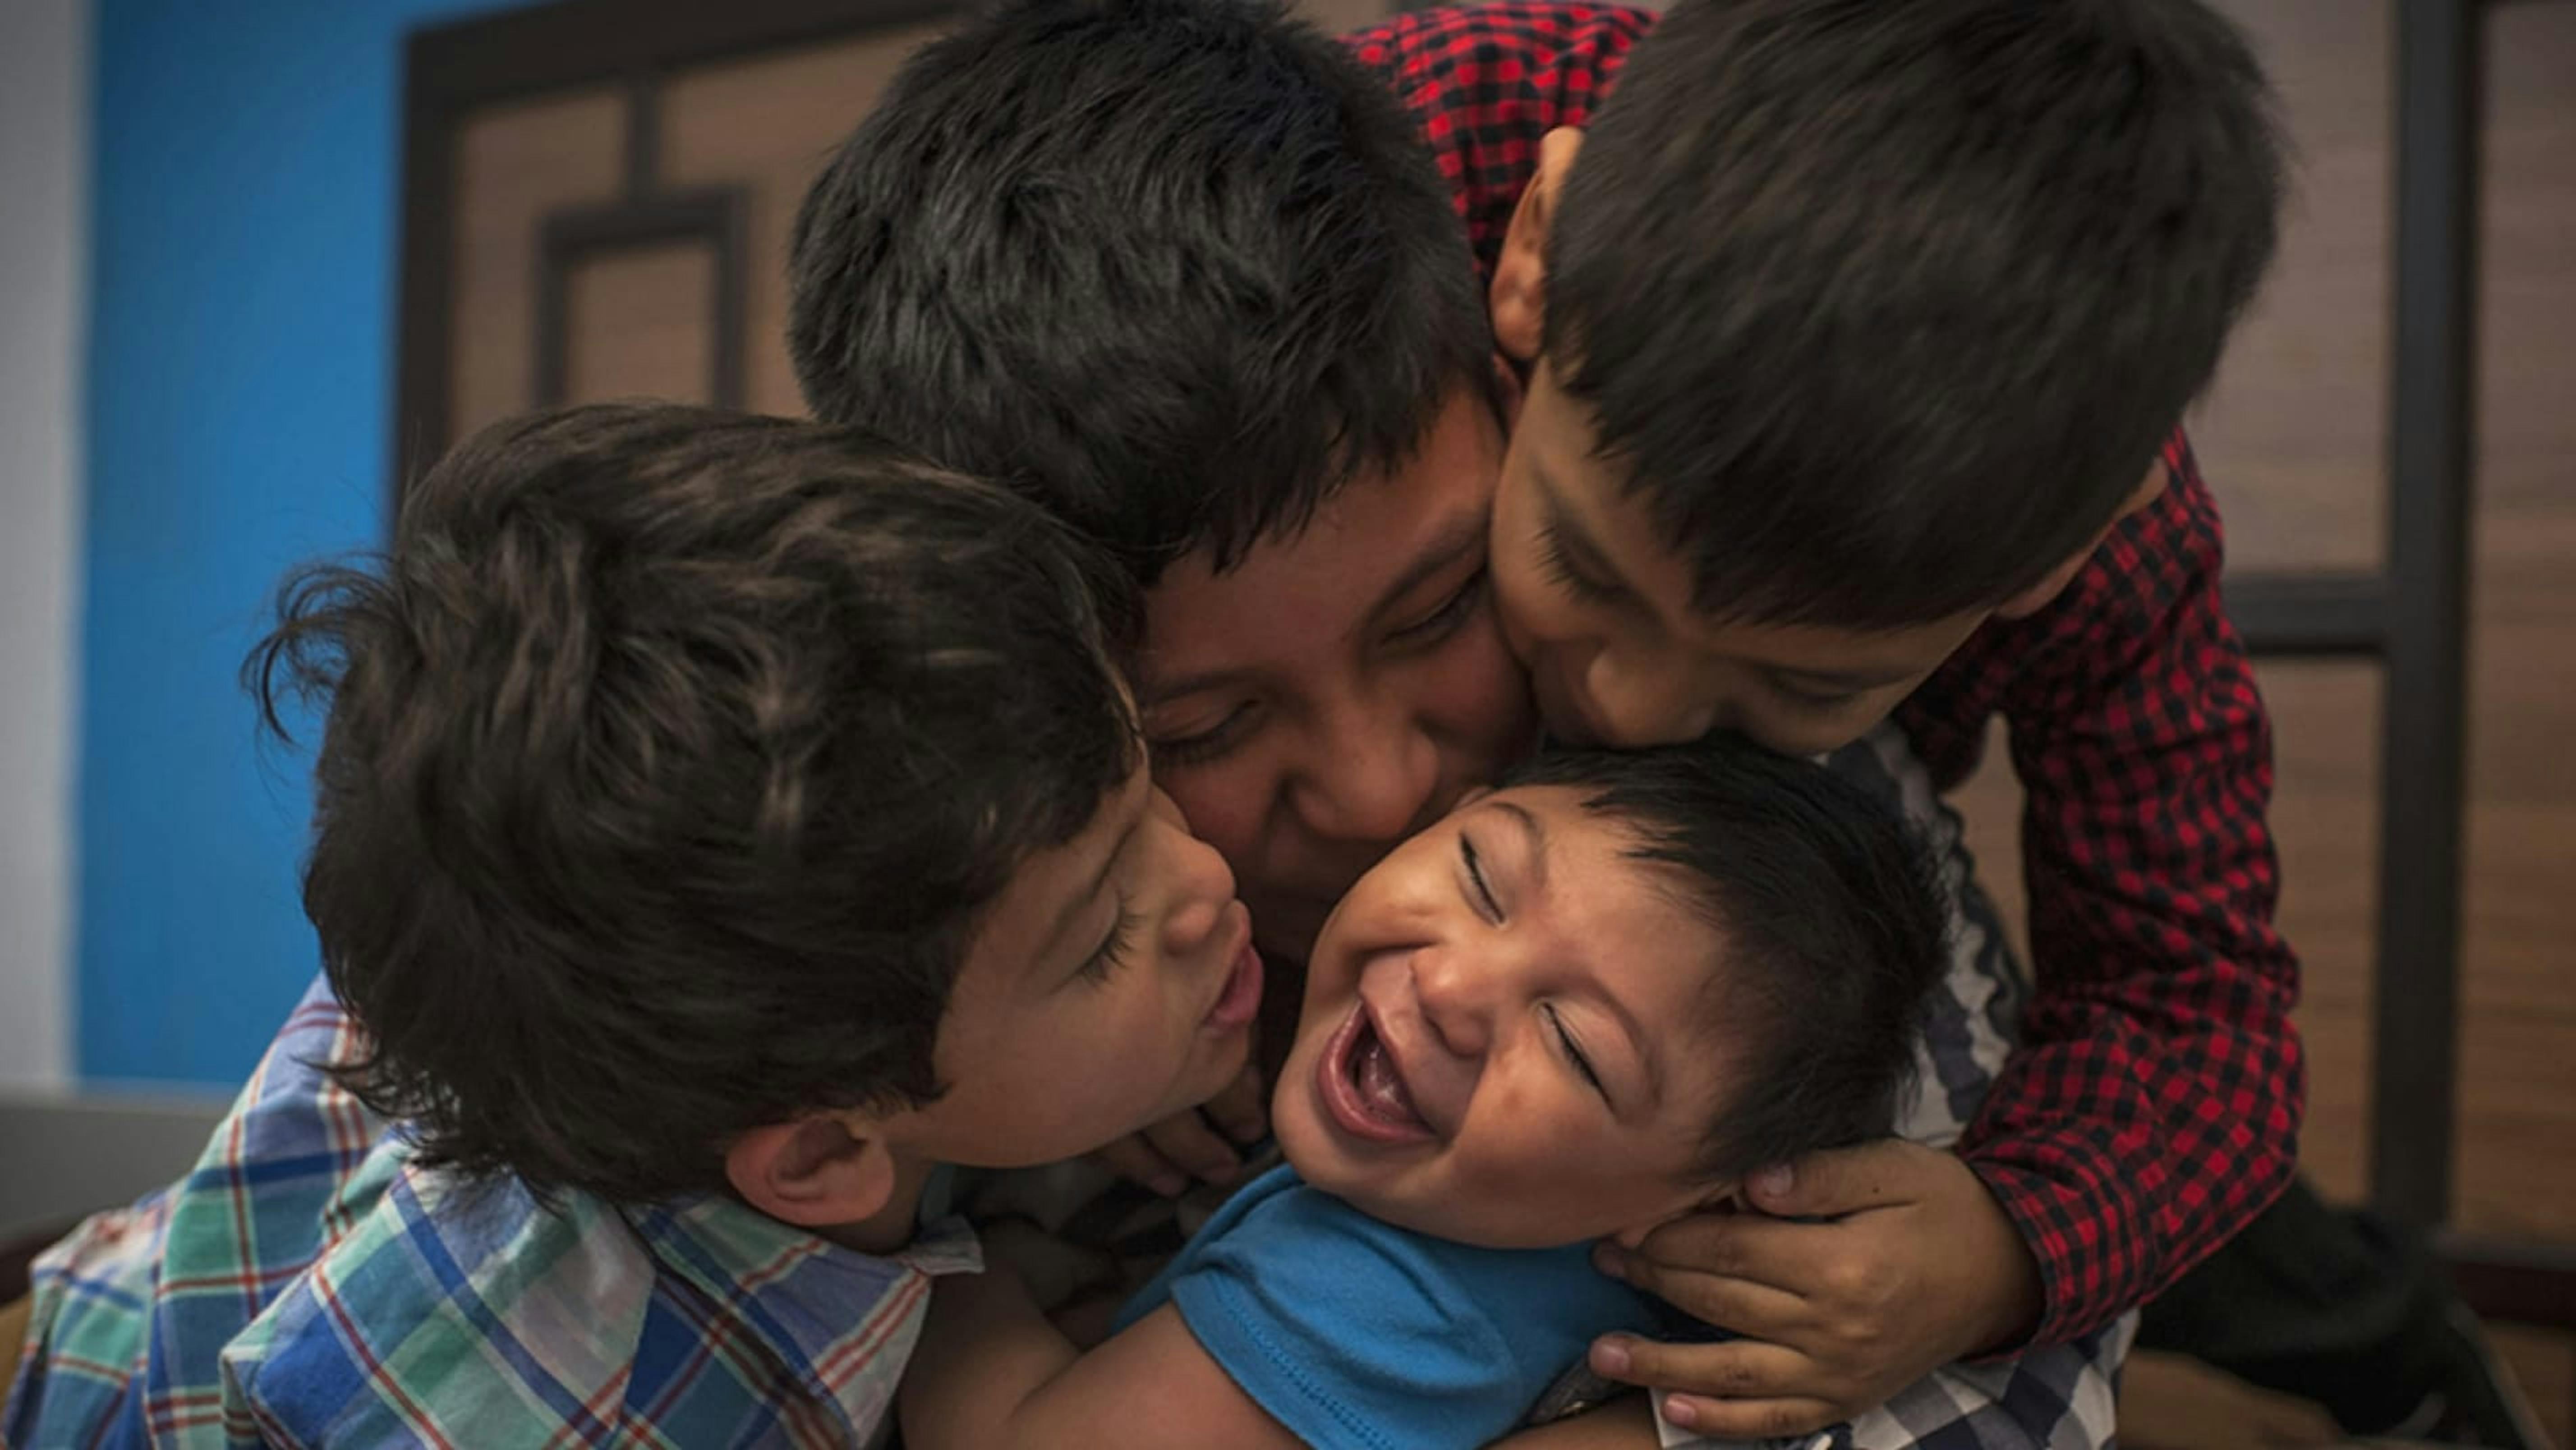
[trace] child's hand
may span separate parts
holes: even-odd
[[[1631,1252],[1605,1243],[1595,1259],[1607,1271],[1742,1339],[1714,1344],[1660,1344],[1620,1335],[1596,1341],[1589,1362],[1603,1376],[1658,1390],[1667,1418],[1702,1435],[1725,1439],[1801,1434],[1852,1419],[1943,1364],[2010,1346],[2033,1329],[2043,1304],[2036,1263],[2016,1228],[1972,1169],[1951,1153],[1893,1141],[1816,1155],[1748,1179],[1745,1196],[1758,1212],[1696,1215],[1664,1225]]]
[[[1118,1265],[1108,1254],[1070,1244],[1025,1219],[1010,1218],[988,1223],[978,1227],[978,1236],[987,1271],[1016,1273],[1036,1307],[1049,1313],[1088,1292],[1117,1286],[1119,1279]]]
[[[1202,1107],[1176,1115],[1094,1153],[1093,1159],[1116,1173],[1171,1198],[1185,1192],[1192,1177],[1216,1184],[1230,1183],[1243,1168],[1238,1146],[1256,1142],[1267,1132],[1266,1097],[1258,1066],[1249,1062],[1235,1080]]]

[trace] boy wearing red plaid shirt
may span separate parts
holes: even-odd
[[[1527,381],[1495,505],[1492,556],[1502,618],[1554,734],[1634,746],[1732,728],[1789,752],[1831,751],[1892,714],[1945,787],[1975,768],[1989,719],[2004,715],[2029,803],[2023,827],[2039,988],[2006,1071],[1954,1156],[1898,1141],[1785,1166],[1752,1196],[1767,1215],[1691,1219],[1604,1263],[1743,1340],[1674,1347],[1620,1337],[1595,1346],[1596,1370],[1664,1390],[1667,1417],[1709,1435],[1785,1434],[1846,1418],[1940,1363],[2093,1331],[2157,1293],[2255,1216],[2290,1180],[2302,1094],[2292,954],[2274,930],[2268,722],[2219,594],[2219,519],[2177,426],[2271,257],[2281,169],[2266,83],[2239,35],[2198,3],[1888,4],[1697,0],[1661,19],[1590,6],[1517,4],[1406,16],[1353,40],[1424,118],[1489,280],[1496,339]]]

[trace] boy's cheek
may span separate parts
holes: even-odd
[[[1524,668],[1534,668],[1548,649],[1543,641],[1553,632],[1541,581],[1534,577],[1531,567],[1523,561],[1498,555],[1494,561],[1494,612],[1497,627],[1508,650]]]
[[[1878,694],[1858,705],[1817,720],[1753,719],[1740,727],[1742,733],[1764,747],[1781,754],[1805,757],[1829,755],[1863,738],[1885,721],[1914,688],[1910,683]]]

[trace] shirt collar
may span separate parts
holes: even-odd
[[[906,1248],[884,1257],[862,1253],[774,1220],[733,1199],[711,1192],[627,1212],[626,1217],[660,1264],[736,1315],[769,1354],[800,1379],[812,1394],[847,1420],[852,1434],[885,1418],[899,1371],[919,1333],[931,1278],[983,1268],[979,1245],[964,1220],[951,1218],[925,1227]]]

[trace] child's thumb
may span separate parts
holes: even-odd
[[[1775,1164],[1753,1173],[1746,1182],[1746,1196],[1754,1208],[1778,1217],[1835,1217],[1906,1200],[1910,1194],[1903,1184],[1907,1144],[1892,1140],[1855,1147],[1812,1153],[1791,1163]]]

